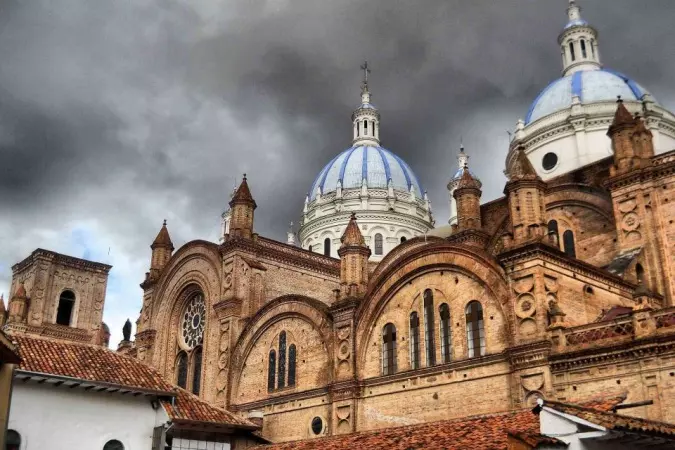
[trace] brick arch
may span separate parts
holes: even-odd
[[[552,210],[567,206],[575,206],[589,209],[594,211],[610,222],[614,219],[611,199],[607,193],[597,188],[575,184],[565,184],[552,187],[548,190],[545,199],[547,213]]]
[[[443,240],[422,247],[413,252],[403,253],[398,260],[371,282],[367,296],[357,312],[358,322],[355,335],[357,346],[357,366],[359,371],[363,368],[369,343],[368,340],[375,323],[387,304],[402,286],[411,281],[430,272],[448,271],[457,271],[476,280],[485,291],[492,304],[503,317],[505,326],[505,335],[509,341],[513,340],[513,317],[507,305],[510,297],[507,279],[502,269],[491,256],[480,250],[454,244]]]
[[[289,318],[297,318],[306,322],[318,331],[327,354],[329,365],[327,373],[332,374],[332,321],[329,315],[327,305],[313,298],[297,295],[284,295],[269,302],[251,318],[242,331],[232,351],[229,378],[229,397],[232,404],[236,402],[240,381],[240,376],[245,362],[254,345],[259,339],[272,325]]]

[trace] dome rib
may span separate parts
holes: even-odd
[[[419,194],[424,193],[418,179],[406,162],[392,152],[380,146],[356,145],[345,150],[332,159],[319,173],[311,188],[310,197],[313,201],[316,197],[317,186],[323,194],[334,191],[337,187],[338,182],[342,182],[342,188],[347,189],[360,188],[364,178],[370,188],[387,188],[390,179],[395,189],[409,191],[413,185]]]
[[[554,81],[541,91],[529,108],[524,122],[528,124],[556,112],[570,107],[574,96],[578,96],[582,103],[589,103],[607,101],[614,101],[620,94],[625,100],[640,101],[648,92],[632,79],[618,72],[604,68],[599,70],[587,70],[579,71]]]

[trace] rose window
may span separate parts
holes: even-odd
[[[190,300],[183,316],[182,325],[182,336],[184,342],[190,349],[202,344],[205,318],[205,309],[203,295],[197,294]]]

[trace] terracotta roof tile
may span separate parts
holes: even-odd
[[[54,341],[33,337],[13,335],[9,338],[17,344],[18,353],[22,359],[18,370],[79,379],[167,393],[161,401],[169,417],[173,420],[204,422],[248,428],[258,428],[255,424],[228,411],[211,405],[192,394],[167,382],[156,370],[134,358],[116,353],[104,347],[88,344]],[[168,395],[174,395],[175,399],[171,400]]]
[[[530,409],[458,419],[356,433],[338,436],[254,447],[261,450],[302,450],[317,449],[326,450],[349,449],[377,449],[398,450],[443,449],[451,450],[460,449],[485,450],[490,449],[506,449],[509,429],[534,434],[539,433],[539,418]]]
[[[23,359],[18,369],[26,371],[76,378],[89,381],[114,384],[151,390],[164,391],[171,391],[174,387],[165,381],[161,375],[148,366],[133,358],[116,353],[103,347],[87,344],[54,341],[40,338],[16,335],[10,338],[18,344],[19,355]]]
[[[259,450],[308,450],[312,449],[331,450],[379,449],[394,450],[442,449],[447,450],[491,450],[507,448],[509,434],[520,439],[538,440],[551,444],[553,440],[540,435],[539,417],[528,408],[507,412],[469,417],[400,427],[395,427],[330,437],[311,439],[253,447]],[[603,414],[625,399],[625,396],[599,397],[583,404],[599,408],[598,413]]]
[[[637,432],[651,434],[651,435],[672,437],[675,436],[675,425],[662,422],[632,417],[622,415],[582,406],[553,401],[545,401],[544,405],[552,408],[558,411],[578,417],[611,430]]]
[[[161,401],[169,417],[173,421],[182,421],[203,422],[224,424],[243,427],[258,428],[258,426],[247,420],[239,417],[229,411],[213,406],[181,388],[175,387],[176,398],[173,404],[170,399]]]

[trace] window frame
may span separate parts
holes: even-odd
[[[449,305],[446,303],[442,303],[439,307],[439,332],[441,348],[441,363],[446,364],[452,362],[452,339],[451,318]],[[444,318],[444,309],[447,316]]]
[[[409,316],[409,348],[410,366],[412,370],[416,370],[420,368],[420,346],[419,337],[420,321],[418,311],[412,311]]]
[[[486,352],[486,341],[484,317],[484,310],[482,304],[476,300],[472,300],[467,305],[465,309],[465,315],[467,347],[467,354],[469,358],[485,356]],[[479,309],[476,312],[477,317],[472,317],[472,305],[477,305]],[[476,353],[476,343],[478,346],[478,356]]]
[[[425,348],[426,366],[431,367],[437,364],[436,356],[435,335],[435,319],[434,315],[435,311],[434,304],[433,291],[430,289],[425,289],[423,296],[423,306],[425,330]]]
[[[64,289],[60,294],[58,300],[55,317],[54,318],[54,323],[58,325],[70,327],[75,327],[75,316],[76,310],[77,296],[75,292],[71,289]],[[62,302],[70,302],[70,311],[68,317],[68,323],[59,323],[60,312],[62,307]],[[68,293],[72,294],[72,298],[63,297]]]
[[[384,253],[384,238],[382,234],[377,232],[374,236],[374,255],[378,256],[382,256]]]
[[[396,328],[393,323],[389,322],[382,328],[382,374],[386,376],[395,374],[397,371],[396,338]],[[389,329],[391,332],[387,333]]]

